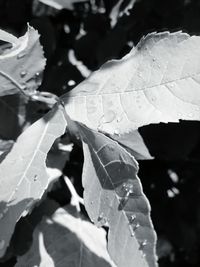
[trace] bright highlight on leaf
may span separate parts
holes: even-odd
[[[56,138],[65,133],[66,123],[61,109],[56,106],[54,109],[27,129],[24,133],[22,133],[14,145],[11,151],[3,161],[0,166],[0,241],[3,244],[0,248],[0,257],[3,256],[9,243],[11,237],[16,223],[20,218],[30,210],[35,202],[41,198],[49,182],[49,177],[46,171],[46,165],[45,163],[47,154],[54,142]]]
[[[78,266],[85,267],[113,267],[115,266],[110,259],[106,249],[106,233],[104,229],[99,229],[91,223],[80,217],[75,208],[71,206],[66,206],[66,207],[57,209],[55,213],[51,216],[44,218],[36,228],[33,235],[33,242],[29,251],[24,255],[18,258],[17,263],[14,267],[28,267],[32,266],[45,267],[55,267],[53,266],[68,267]]]
[[[74,9],[74,6],[73,6],[75,3],[86,2],[86,0],[38,0],[42,3],[52,7],[59,10],[63,9],[67,9],[72,10]]]
[[[28,25],[28,29],[27,33],[23,36],[17,39],[16,37],[1,30],[0,33],[0,39],[13,44],[12,48],[5,50],[3,54],[0,54],[0,96],[11,94],[19,93],[20,92],[24,94],[30,95],[34,93],[39,86],[41,82],[40,74],[44,69],[46,63],[46,59],[44,58],[43,51],[39,41],[39,35],[37,31],[32,27]]]
[[[105,64],[88,78],[69,93],[63,96],[63,100],[66,104],[66,111],[72,119],[83,123],[89,127],[111,135],[123,135],[139,128],[139,127],[153,123],[168,122],[177,122],[181,119],[186,120],[200,120],[200,52],[199,48],[200,44],[200,37],[196,36],[189,36],[188,34],[180,32],[172,33],[164,32],[162,33],[152,33],[141,39],[137,47],[132,49],[125,57],[120,60],[114,60]]]

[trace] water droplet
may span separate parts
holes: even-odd
[[[27,74],[28,73],[24,70],[23,72],[22,70],[20,74],[21,78],[25,77]]]
[[[140,243],[139,250],[143,250],[144,248],[147,244],[147,240],[144,240],[144,241]]]
[[[173,88],[175,86],[173,85],[175,84],[171,83],[170,82],[169,87]]]
[[[136,217],[136,215],[131,215],[130,219],[129,220],[130,224],[131,224],[135,221]]]
[[[109,123],[113,121],[115,119],[116,115],[114,111],[110,110],[107,110],[109,111],[105,114],[104,115],[103,119],[103,123]]]
[[[118,122],[122,121],[122,116],[118,116],[116,119],[117,123]]]
[[[5,241],[4,240],[0,240],[0,250],[2,250],[3,249],[5,245]]]
[[[37,173],[35,176],[34,174],[34,181],[37,181],[38,177]]]
[[[97,222],[97,226],[100,227],[106,224],[107,221],[106,218],[105,218],[103,213],[101,213],[98,217]]]
[[[66,90],[67,88],[66,84],[65,86],[64,84],[62,87],[62,90]]]
[[[22,54],[18,54],[17,57],[17,59],[21,59],[22,58],[27,54],[23,53]]]
[[[140,224],[138,222],[135,226],[134,224],[133,230],[136,231],[140,226]]]
[[[68,83],[69,86],[73,86],[77,83],[73,80],[69,80]]]
[[[119,130],[117,129],[115,129],[114,132],[115,135],[119,135]]]
[[[0,217],[0,221],[3,217],[3,214],[1,212]]]
[[[200,111],[200,107],[198,106],[196,106],[195,110],[198,111]]]
[[[156,60],[156,58],[151,59],[155,62]]]
[[[132,192],[133,194],[133,184],[131,183],[123,183],[122,187],[123,189],[124,192],[125,190],[125,197],[128,197]]]

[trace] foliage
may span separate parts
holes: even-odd
[[[180,32],[171,33],[164,31],[146,35],[127,55],[128,49],[145,31],[146,24],[142,25],[139,15],[143,14],[148,23],[150,16],[156,12],[163,15],[162,8],[157,1],[151,1],[147,4],[142,1],[70,1],[66,6],[64,1],[36,1],[16,1],[16,6],[22,6],[28,18],[12,26],[12,21],[1,25],[7,30],[10,26],[14,35],[2,30],[0,31],[1,47],[0,92],[1,96],[0,159],[0,251],[2,266],[35,266],[53,266],[70,264],[76,266],[75,253],[79,253],[79,266],[133,266],[157,266],[156,246],[156,236],[150,216],[150,205],[143,191],[138,175],[142,178],[142,183],[152,206],[152,216],[158,236],[157,251],[160,266],[180,266],[199,263],[198,252],[200,246],[196,237],[199,230],[199,208],[193,212],[194,202],[198,203],[198,181],[185,171],[185,160],[194,158],[198,162],[198,133],[191,130],[199,128],[198,122],[183,122],[172,124],[146,125],[164,122],[177,122],[181,120],[199,120],[199,37]],[[108,235],[108,250],[111,260],[105,250],[105,234],[90,223],[86,224],[78,219],[84,211],[85,206],[89,218],[99,227],[104,225]],[[186,7],[194,8],[195,4],[182,3],[178,1],[172,3],[189,16]],[[4,17],[11,2],[0,1]],[[167,24],[167,14],[162,25],[154,28],[163,28],[165,22],[169,29],[174,29],[176,24]],[[184,149],[180,137],[188,132],[187,144]],[[60,254],[66,243],[72,249],[65,252],[66,259]],[[183,205],[188,197],[188,192],[193,194],[194,201],[187,201],[188,205]],[[23,30],[27,21],[35,27],[29,26],[26,35]],[[37,28],[41,35],[40,40],[44,48],[45,58],[40,44],[38,32],[33,28]],[[151,161],[140,161],[140,171],[136,159],[152,159],[157,158]],[[81,155],[80,138],[83,144],[84,163]],[[86,235],[81,237],[78,233],[80,225]],[[198,175],[198,168],[191,162],[194,169],[194,176]],[[69,92],[67,92],[84,78],[86,79]],[[97,237],[96,250],[91,244]],[[42,74],[47,57],[47,63],[43,79]],[[57,208],[68,204],[67,210]],[[75,234],[65,234],[67,228]],[[52,246],[56,246],[56,253],[52,253]],[[117,57],[121,59],[104,62]],[[46,204],[52,208],[45,211]],[[169,0],[165,5],[171,8]],[[16,34],[24,35],[17,39]],[[172,136],[175,144],[172,149]],[[84,204],[79,194],[84,197]],[[51,197],[57,202],[50,202]],[[28,233],[26,238],[22,231]],[[180,173],[179,177],[173,169]],[[47,213],[48,219],[43,218]],[[81,171],[83,187],[81,185]]]

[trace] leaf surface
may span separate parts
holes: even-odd
[[[38,0],[42,3],[52,7],[59,10],[63,9],[67,9],[72,10],[74,9],[74,6],[72,6],[76,3],[85,2],[88,0]]]
[[[12,43],[12,48],[4,51],[4,53],[0,55],[0,96],[22,92],[22,93],[31,94],[37,89],[41,82],[40,74],[44,69],[46,63],[46,59],[44,58],[43,51],[39,41],[39,35],[37,31],[32,27],[28,25],[28,30],[26,34],[22,37],[18,38],[1,30],[0,33],[0,39]]]
[[[155,250],[156,235],[150,217],[150,206],[148,201],[143,193],[141,184],[139,178],[137,177],[138,165],[132,156],[115,141],[100,133],[92,131],[81,124],[78,124],[83,141],[84,157],[83,177],[82,177],[84,189],[84,202],[88,213],[90,217],[95,224],[100,226],[105,225],[109,225],[108,246],[109,253],[118,267],[130,267],[134,266],[141,267],[153,267],[157,266]]]
[[[16,142],[13,146],[11,151],[2,162],[0,166],[0,241],[2,245],[0,248],[0,257],[3,256],[8,245],[16,223],[20,218],[22,216],[27,213],[36,201],[40,199],[48,185],[49,179],[48,175],[46,172],[46,163],[45,163],[47,154],[55,140],[65,132],[66,124],[61,108],[56,106],[41,119],[36,122],[20,135]],[[1,205],[1,203],[5,203],[5,205]]]
[[[71,119],[81,122],[89,127],[111,135],[120,135],[131,132],[142,126],[153,123],[168,122],[179,122],[180,119],[187,120],[200,120],[200,52],[199,48],[200,42],[200,37],[196,36],[189,36],[188,34],[180,32],[172,33],[164,32],[162,33],[152,33],[141,39],[137,47],[132,49],[125,57],[120,60],[114,60],[105,64],[97,71],[70,92],[63,96],[67,112]]]
[[[52,216],[44,217],[40,224],[36,228],[33,235],[33,242],[29,251],[24,255],[18,258],[17,263],[14,267],[30,267],[35,266],[42,267],[46,266],[51,267],[81,266],[82,267],[113,267],[115,266],[110,259],[106,249],[106,233],[104,229],[99,229],[91,223],[85,220],[77,213],[75,207],[67,206],[64,208],[59,208]]]

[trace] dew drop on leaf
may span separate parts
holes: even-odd
[[[97,221],[98,219],[97,226],[100,227],[106,224],[107,221],[106,218],[105,218],[103,213],[101,213],[98,217]]]
[[[115,135],[119,135],[119,130],[117,129],[115,129],[114,132]]]
[[[17,55],[17,59],[19,59],[23,58],[26,54],[24,53],[19,54]]]
[[[131,225],[135,220],[136,218],[136,215],[131,215],[130,220],[129,221]]]
[[[2,250],[3,249],[5,245],[5,241],[4,240],[0,240],[0,250]]]
[[[133,228],[134,232],[140,227],[140,224],[138,223],[136,225],[135,224]]]
[[[144,240],[144,241],[140,243],[140,245],[139,250],[143,250],[144,248],[147,244],[147,240]]]
[[[124,192],[125,192],[125,197],[129,196],[132,192],[133,194],[133,184],[129,183],[123,183],[122,187]]]
[[[104,115],[104,123],[109,123],[113,121],[115,119],[116,115],[114,111],[110,110]]]
[[[20,75],[21,77],[22,78],[26,76],[27,74],[27,72],[25,71],[21,71]]]

